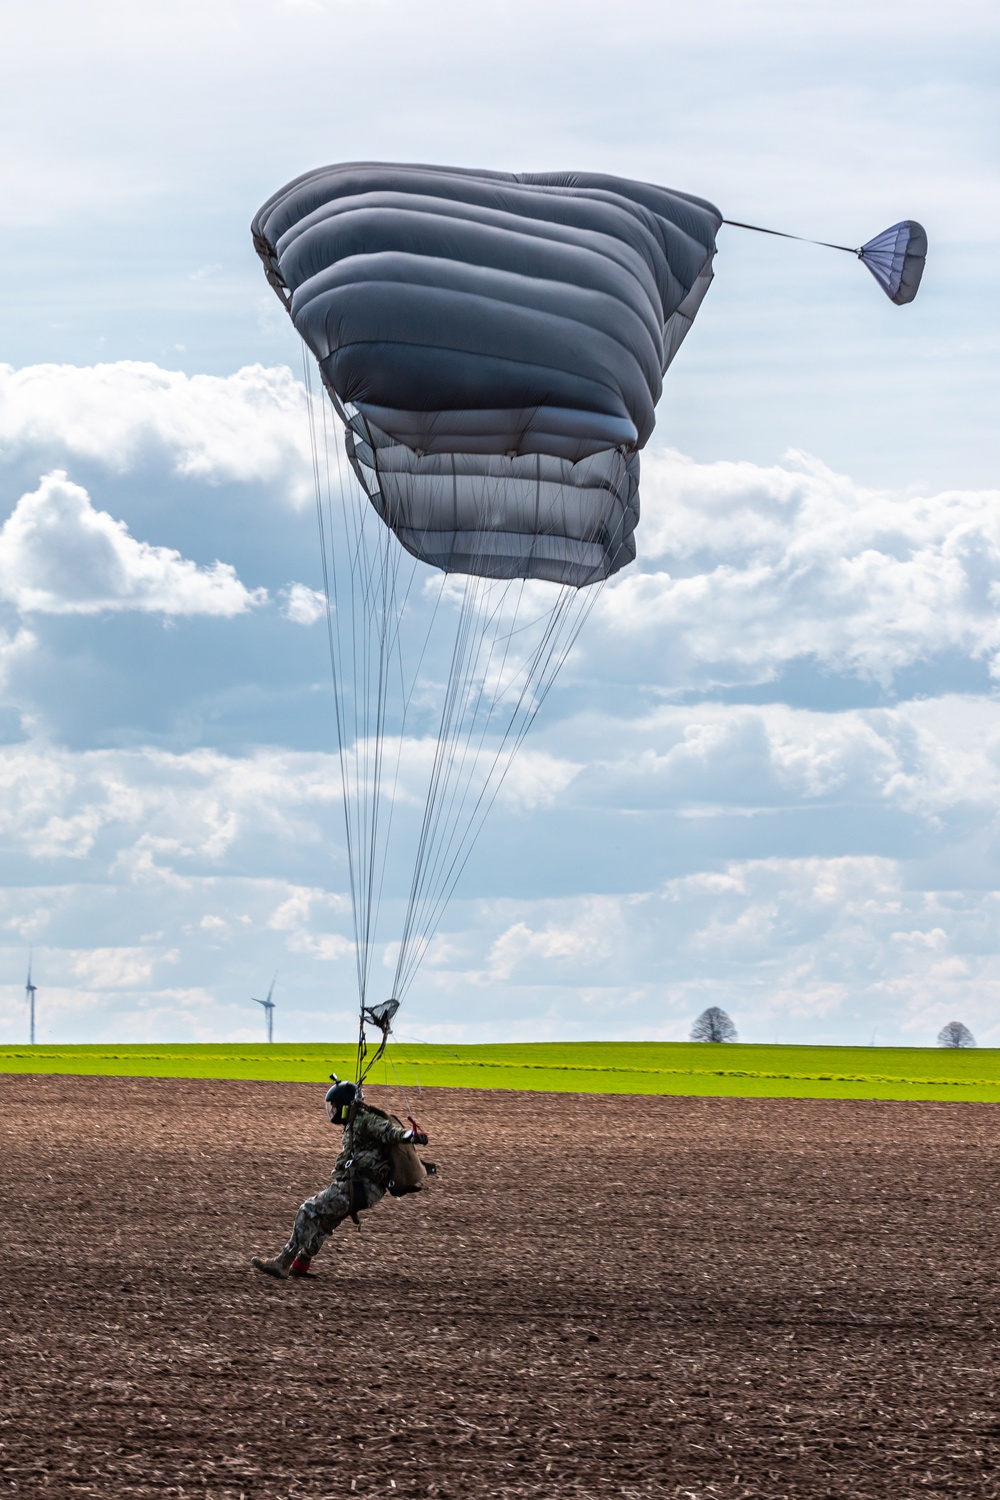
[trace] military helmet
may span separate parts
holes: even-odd
[[[331,1123],[346,1125],[349,1111],[359,1094],[358,1086],[352,1082],[337,1079],[332,1074],[333,1082],[325,1097],[325,1106],[327,1115]]]

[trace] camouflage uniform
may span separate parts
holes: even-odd
[[[342,1149],[338,1156],[330,1185],[303,1203],[298,1211],[291,1236],[281,1255],[306,1261],[312,1259],[339,1224],[351,1214],[352,1187],[356,1211],[373,1208],[384,1197],[391,1171],[391,1147],[404,1139],[406,1131],[380,1114],[361,1105],[352,1124],[345,1128]]]

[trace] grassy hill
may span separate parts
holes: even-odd
[[[370,1081],[405,1087],[456,1087],[599,1093],[771,1097],[1000,1101],[1000,1049],[831,1047],[655,1042],[574,1042],[454,1046],[392,1044]],[[332,1071],[352,1077],[355,1049],[346,1044],[220,1044],[0,1047],[0,1072],[302,1081],[324,1082]]]

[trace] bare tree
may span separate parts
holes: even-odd
[[[938,1035],[938,1044],[947,1048],[973,1048],[977,1045],[974,1037],[970,1030],[962,1023],[954,1021],[944,1026]]]
[[[738,1038],[736,1027],[726,1012],[717,1006],[712,1006],[699,1015],[692,1027],[690,1035],[692,1041],[721,1043],[726,1042],[735,1042]]]

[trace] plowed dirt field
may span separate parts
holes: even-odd
[[[297,1203],[327,1180],[336,1144],[315,1085],[7,1076],[0,1078],[0,1495],[305,1500],[350,1496],[549,1497],[809,1497],[998,1496],[1000,1487],[997,1327],[1000,1316],[1000,1107],[968,1104],[658,1098],[426,1091],[418,1109],[441,1174],[428,1192],[380,1207],[335,1234],[310,1280],[276,1283],[253,1272],[247,1258],[284,1242]]]

